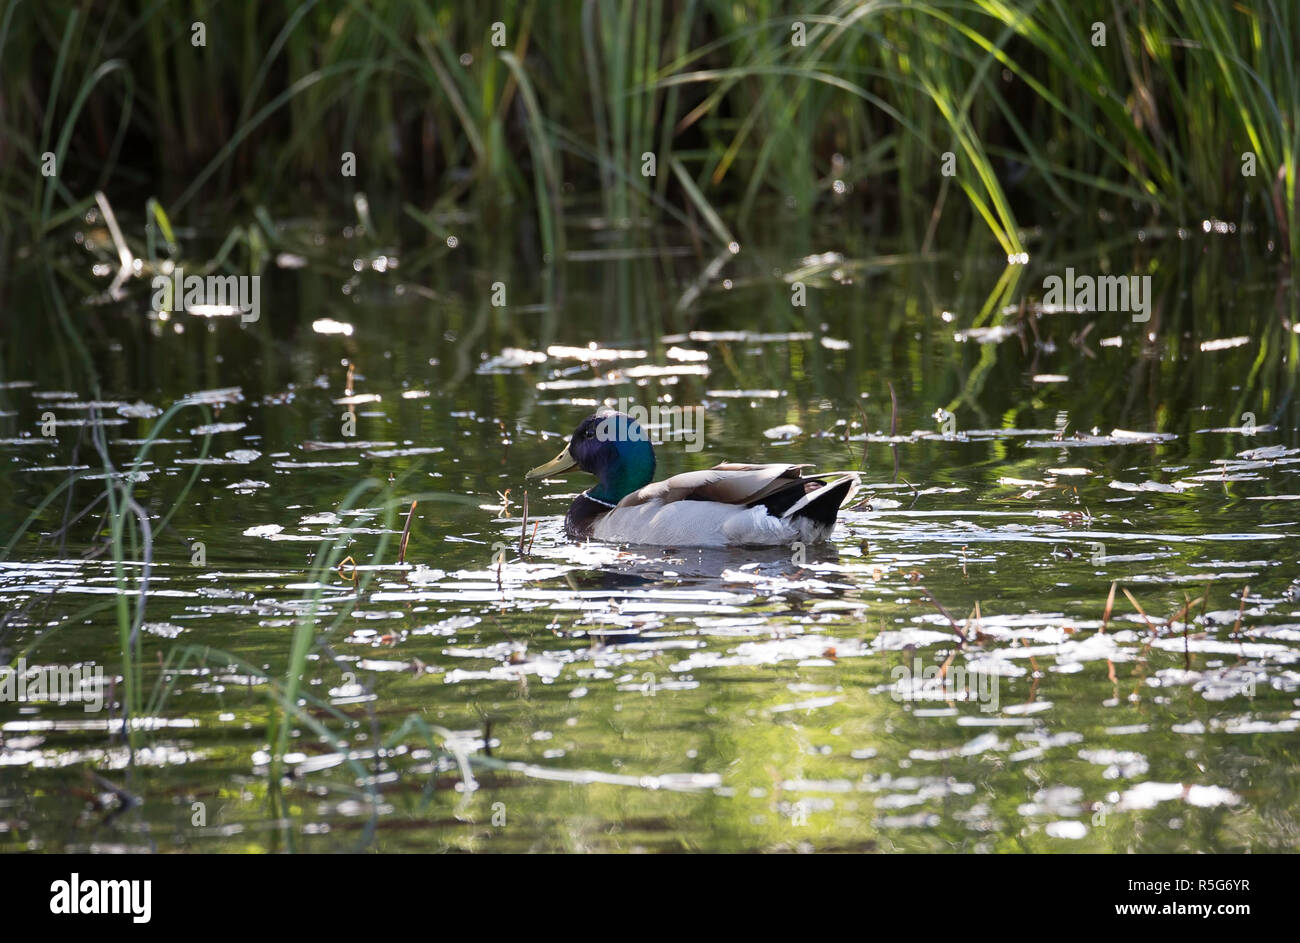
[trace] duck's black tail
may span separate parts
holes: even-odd
[[[842,476],[822,482],[816,482],[817,487],[812,488],[779,515],[784,518],[802,518],[824,527],[831,527],[836,519],[839,509],[851,499],[860,484],[860,479],[857,473],[846,473]]]

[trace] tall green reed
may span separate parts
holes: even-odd
[[[522,205],[535,214],[542,253],[556,261],[565,254],[565,217],[576,207],[598,205],[606,220],[663,221],[694,204],[667,168],[679,159],[706,200],[745,236],[760,206],[788,203],[804,221],[886,212],[895,231],[931,241],[975,218],[1007,255],[1023,250],[1022,227],[1090,215],[1101,205],[1113,216],[1194,224],[1211,215],[1250,220],[1295,254],[1299,15],[1288,4],[1153,0],[1130,11],[1105,2],[977,0],[726,4],[715,0],[615,5],[590,2],[552,7],[521,0],[489,9],[425,0],[410,4],[312,3],[251,13],[203,4],[183,18],[163,4],[115,7],[93,25],[75,2],[9,4],[0,22],[0,76],[11,93],[1,99],[0,201],[37,236],[85,207],[94,185],[131,189],[149,181],[172,217],[196,199],[205,207],[234,197],[282,211],[308,195],[325,203],[363,189],[381,204],[389,194],[432,217],[459,208],[506,218]],[[58,159],[58,176],[40,178],[41,157],[51,151]],[[340,173],[343,152],[357,155],[358,177]],[[206,23],[206,46],[193,46],[190,21]],[[949,152],[958,156],[955,176],[943,176],[941,160]],[[655,177],[641,176],[645,153],[658,160]],[[1254,177],[1241,172],[1247,151],[1259,164]],[[506,44],[492,45],[500,22]]]

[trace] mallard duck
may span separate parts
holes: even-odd
[[[706,470],[683,473],[651,484],[656,466],[653,446],[643,428],[628,414],[605,408],[584,419],[557,458],[526,473],[529,480],[563,474],[577,468],[596,476],[598,484],[575,498],[564,521],[569,539],[680,547],[789,546],[798,541],[806,545],[826,540],[834,526],[839,509],[849,501],[861,482],[856,472],[803,475],[806,464],[721,464]]]

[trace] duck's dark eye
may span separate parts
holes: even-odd
[[[595,430],[589,427],[585,432],[583,437],[586,439],[594,438],[595,434]]]

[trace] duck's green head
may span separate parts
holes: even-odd
[[[588,492],[592,498],[614,504],[653,480],[655,465],[653,448],[648,435],[636,420],[624,413],[605,408],[584,419],[575,431],[566,446],[555,459],[528,472],[527,477],[534,478],[562,474],[578,467],[598,478],[598,485]]]

